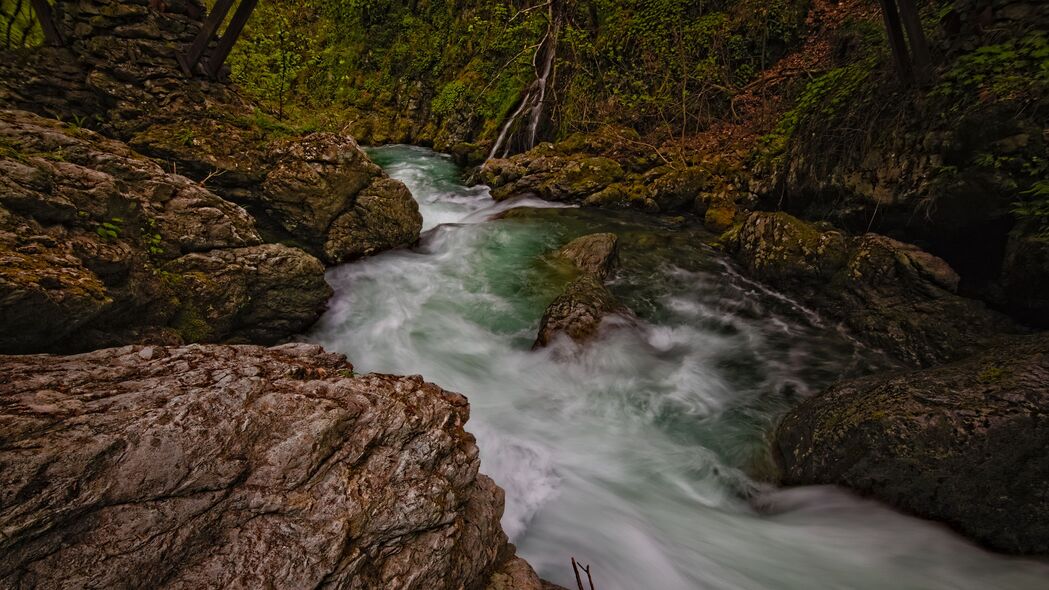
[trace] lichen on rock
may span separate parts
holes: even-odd
[[[252,219],[241,207],[224,200],[196,182],[168,172],[119,142],[22,111],[0,111],[0,137],[11,149],[0,155],[0,169],[10,172],[0,178],[0,256],[4,263],[0,272],[0,353],[67,352],[134,342],[250,341],[270,344],[302,331],[318,318],[331,292],[323,278],[324,266],[307,252],[281,245],[264,245]]]

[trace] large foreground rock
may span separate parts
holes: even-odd
[[[177,343],[196,341],[223,341],[273,343],[305,330],[323,311],[330,293],[321,262],[298,248],[263,243],[250,214],[185,177],[169,173],[119,142],[22,111],[0,111],[0,353],[75,351],[135,342]]]
[[[740,227],[726,236],[725,244],[751,276],[794,295],[800,300],[850,327],[857,336],[913,366],[927,366],[963,357],[979,350],[999,335],[1017,330],[1006,317],[987,309],[982,303],[957,295],[959,277],[946,262],[913,246],[876,234],[851,237],[839,231],[812,225],[784,213],[755,212],[749,215]]]
[[[254,346],[126,347],[67,357],[0,357],[0,586],[8,588],[249,588],[443,589],[484,588],[497,569],[497,589],[533,589],[540,583],[526,563],[515,558],[498,523],[504,506],[501,489],[479,472],[478,448],[464,427],[469,411],[467,400],[414,377],[356,376],[344,358],[301,343],[269,349]]]
[[[1049,554],[1049,463],[1045,455],[1049,442],[1049,334],[1024,337],[952,365],[889,376],[877,376],[840,383],[795,408],[781,423],[775,434],[775,456],[782,469],[784,482],[791,485],[838,484],[880,499],[912,513],[944,522],[994,549],[1016,553]]]

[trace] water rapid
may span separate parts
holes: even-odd
[[[494,204],[484,187],[466,188],[449,158],[419,148],[392,146],[373,150],[371,156],[412,190],[425,216],[424,236],[417,248],[391,252],[329,271],[328,279],[337,292],[330,309],[309,339],[348,355],[358,370],[421,375],[445,388],[466,394],[473,405],[469,429],[478,436],[483,470],[506,490],[505,530],[543,577],[574,589],[569,557],[591,564],[599,590],[772,589],[1020,589],[1049,587],[1049,571],[1044,564],[986,553],[938,525],[914,519],[832,488],[777,489],[760,481],[768,471],[767,434],[772,423],[794,403],[838,378],[890,366],[803,305],[741,277],[720,254],[706,246],[703,231],[648,218],[551,207],[540,201]],[[538,353],[530,350],[542,312],[567,280],[563,269],[546,255],[570,239],[593,231],[613,231],[621,236],[622,264],[610,287],[641,318],[636,327],[611,331],[589,346],[578,350],[565,341]]]

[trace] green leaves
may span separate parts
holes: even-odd
[[[119,239],[122,230],[120,226],[124,220],[118,217],[114,217],[110,221],[101,223],[96,229],[96,234],[106,240],[114,240]]]
[[[1035,235],[1038,239],[1049,241],[1049,180],[1038,181],[1031,189],[1022,193],[1024,200],[1014,203],[1012,211],[1018,217],[1033,224],[1036,229]]]
[[[1049,35],[1043,32],[1033,32],[1024,37],[999,44],[983,46],[957,60],[934,90],[932,96],[951,106],[943,110],[945,118],[953,118],[974,108],[991,103],[1009,101],[1027,102],[1049,93]]]

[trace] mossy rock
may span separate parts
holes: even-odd
[[[1049,554],[1049,464],[1043,457],[1049,442],[1049,424],[1043,412],[1049,405],[1049,336],[1037,335],[1002,342],[964,361],[932,369],[842,382],[793,409],[776,429],[774,451],[786,485],[841,485],[924,518],[939,520],[993,549],[1018,554]]]

